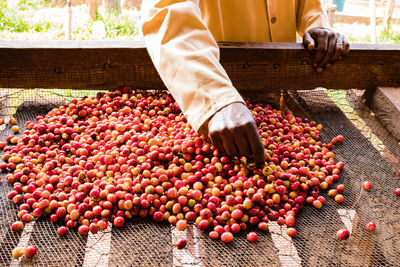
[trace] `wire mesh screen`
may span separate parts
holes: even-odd
[[[284,226],[280,226],[274,222],[270,222],[269,231],[263,232],[253,229],[260,235],[259,242],[249,243],[246,236],[247,232],[237,235],[232,243],[226,244],[211,239],[191,223],[185,231],[177,231],[175,226],[164,223],[156,223],[151,219],[135,217],[122,228],[110,227],[104,231],[86,236],[79,235],[76,230],[69,231],[68,236],[60,237],[55,233],[59,225],[52,223],[45,217],[25,225],[24,231],[14,232],[9,228],[17,218],[18,208],[5,195],[13,188],[3,178],[0,182],[0,265],[5,266],[204,266],[400,266],[399,254],[400,234],[400,201],[393,191],[399,184],[399,178],[397,173],[400,150],[398,143],[383,127],[363,103],[361,91],[337,91],[317,90],[315,91],[293,93],[291,97],[299,104],[298,108],[311,119],[324,126],[321,136],[324,142],[328,142],[337,135],[343,135],[346,141],[333,149],[337,159],[346,163],[337,182],[345,185],[344,195],[346,200],[343,204],[338,204],[324,193],[327,200],[323,208],[319,210],[306,205],[296,220],[297,235],[292,238],[286,235]],[[14,116],[23,130],[25,121],[34,120],[39,115],[44,115],[52,109],[73,98],[98,93],[93,91],[53,90],[28,90],[2,89],[0,117]],[[38,254],[31,259],[13,260],[11,252],[16,246],[24,246],[31,244],[38,246]],[[352,232],[350,237],[347,241],[338,240],[336,236],[337,230],[346,227]],[[175,241],[183,236],[188,243],[185,249],[179,251],[174,245]],[[366,221],[374,221],[378,227],[372,234],[364,229]],[[11,134],[11,125],[5,124],[0,135],[1,140]],[[369,192],[363,191],[361,185],[364,180],[370,180],[374,188]]]
[[[312,118],[324,125],[324,137],[329,139],[339,134],[344,135],[346,141],[345,145],[335,148],[335,152],[339,160],[343,160],[346,164],[340,182],[344,184],[346,189],[344,195],[347,201],[343,205],[338,205],[329,199],[326,205],[330,212],[316,213],[311,209],[305,209],[299,218],[304,218],[300,224],[309,225],[311,220],[315,220],[312,224],[326,229],[317,240],[328,239],[335,234],[335,230],[343,223],[340,217],[340,212],[344,212],[344,217],[353,222],[352,226],[353,235],[349,242],[343,243],[333,240],[329,242],[315,242],[318,232],[311,228],[301,229],[295,243],[300,246],[315,247],[305,251],[315,252],[301,257],[306,265],[328,265],[332,263],[342,266],[364,266],[368,265],[391,266],[399,265],[394,255],[399,252],[398,247],[393,245],[399,241],[398,226],[399,213],[393,210],[400,204],[393,191],[398,184],[397,166],[391,164],[393,154],[398,156],[399,149],[396,141],[387,133],[383,134],[383,129],[367,108],[363,106],[360,96],[355,90],[348,94],[329,92],[333,99],[334,98],[345,113],[338,107],[323,90],[310,93],[301,93],[297,96]],[[365,231],[365,225],[367,221],[375,221],[380,226],[376,234],[371,234]],[[362,182],[368,180],[375,185],[373,192],[367,193],[361,189]],[[324,256],[314,253],[319,249]],[[336,252],[332,253],[332,246],[336,246]],[[351,209],[356,212],[351,214]]]

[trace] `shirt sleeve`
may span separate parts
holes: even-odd
[[[297,11],[297,30],[300,36],[302,36],[312,28],[324,28],[331,29],[326,11],[321,1],[322,0],[299,0]]]
[[[189,124],[198,132],[202,134],[208,134],[208,120],[215,112],[228,105],[235,102],[245,102],[233,85],[219,61],[219,49],[217,44],[209,30],[202,20],[200,8],[194,1],[184,0],[147,0],[142,3],[141,19],[143,36],[150,56],[164,83],[171,93],[187,118]]]

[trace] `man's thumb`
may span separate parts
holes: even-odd
[[[308,31],[303,37],[303,44],[305,48],[311,51],[315,46],[315,42],[313,38],[312,38],[310,33]]]

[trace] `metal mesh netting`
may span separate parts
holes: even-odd
[[[337,159],[346,163],[338,182],[345,185],[344,195],[346,200],[342,205],[336,203],[325,194],[327,200],[321,211],[306,205],[296,220],[297,237],[291,238],[287,236],[283,227],[271,222],[269,232],[258,232],[260,239],[255,243],[248,243],[245,233],[235,236],[234,242],[228,245],[212,240],[204,233],[191,226],[184,232],[180,232],[168,224],[159,224],[147,219],[135,218],[121,229],[110,228],[93,236],[82,237],[75,231],[70,231],[66,237],[58,237],[56,233],[57,225],[44,218],[25,226],[22,232],[13,232],[9,226],[16,220],[17,208],[5,195],[12,188],[4,179],[0,181],[0,266],[199,266],[400,266],[399,254],[400,234],[400,201],[393,191],[399,184],[397,172],[400,149],[397,142],[362,103],[362,91],[334,91],[318,90],[310,92],[298,92],[291,95],[299,105],[297,109],[325,127],[321,136],[325,143],[341,133],[345,138],[345,142],[333,148]],[[14,113],[21,128],[26,120],[34,120],[37,115],[44,115],[51,109],[72,98],[97,93],[93,91],[51,90],[10,90],[2,89],[1,97],[0,117],[7,117]],[[33,259],[20,262],[12,260],[11,252],[14,247],[34,243],[38,248],[38,253]],[[339,241],[336,236],[337,229],[348,227],[352,234],[347,241]],[[175,240],[182,236],[188,240],[188,246],[182,250],[177,250],[173,245]],[[370,233],[365,230],[366,221],[374,221],[378,227],[374,233]],[[374,188],[369,192],[361,190],[361,183],[366,180],[370,180]],[[1,141],[11,133],[8,123],[0,134]]]
[[[341,174],[340,183],[344,184],[346,189],[344,195],[346,200],[344,204],[338,205],[328,198],[325,212],[316,212],[311,209],[305,209],[300,216],[299,234],[294,240],[297,247],[305,246],[307,252],[302,259],[306,265],[328,265],[335,262],[340,266],[363,266],[368,265],[395,266],[399,264],[395,256],[400,251],[397,245],[399,241],[399,213],[395,211],[400,203],[393,192],[398,182],[397,168],[390,163],[392,157],[386,158],[378,151],[382,149],[382,144],[376,140],[373,130],[382,129],[377,120],[368,119],[370,113],[366,108],[356,104],[362,101],[355,92],[348,94],[349,104],[344,103],[345,99],[339,95],[333,95],[351,119],[349,120],[339,107],[334,104],[323,90],[310,93],[302,93],[297,96],[312,119],[324,125],[323,138],[327,141],[341,133],[345,138],[345,144],[334,149],[337,159],[345,162],[346,166]],[[332,237],[341,225],[340,212],[352,221],[353,233],[348,242],[343,243]],[[398,155],[399,149],[396,141],[387,132],[385,137],[380,133],[382,142],[390,145],[385,147],[386,155]],[[365,225],[366,221],[375,221],[379,226],[376,234],[371,234],[365,231]],[[361,183],[367,179],[374,185],[374,189],[369,194],[361,189]],[[358,117],[365,118],[369,125],[360,123]],[[325,231],[317,231],[310,224],[319,228],[323,227]],[[370,128],[369,136],[365,133]],[[354,108],[352,113],[351,103]],[[355,211],[352,215],[351,209]],[[319,242],[325,238],[324,242]]]

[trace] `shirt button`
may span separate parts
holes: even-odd
[[[274,24],[276,21],[277,20],[276,17],[272,17],[271,19],[271,23]]]

